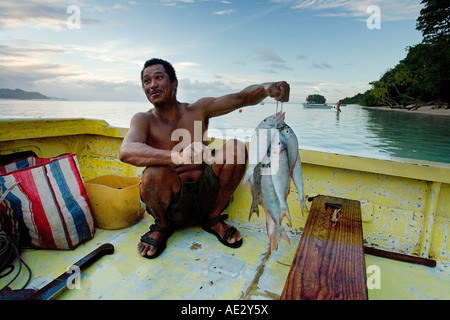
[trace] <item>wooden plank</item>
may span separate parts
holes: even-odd
[[[356,201],[326,196],[316,196],[313,201],[308,219],[295,255],[281,298],[283,300],[368,300],[367,289],[360,202]],[[342,207],[341,216],[335,225],[331,220],[334,211],[334,207]]]

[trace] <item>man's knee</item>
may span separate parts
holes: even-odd
[[[154,197],[154,196],[158,197],[162,194],[172,193],[176,193],[180,189],[181,185],[179,178],[174,169],[166,166],[152,166],[146,168],[142,176],[141,183],[140,193],[142,198]]]
[[[214,163],[212,167],[214,172],[219,178],[221,180],[229,181],[230,177],[234,176],[238,177],[244,173],[248,156],[246,147],[244,143],[238,140],[234,139],[226,142],[216,158]]]

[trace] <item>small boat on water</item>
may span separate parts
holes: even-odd
[[[303,106],[303,108],[310,109],[332,109],[333,107],[332,105],[324,104],[305,103],[304,103]]]
[[[168,241],[166,250],[155,260],[143,259],[137,252],[137,244],[154,220],[147,214],[135,224],[118,230],[102,229],[96,226],[94,237],[73,250],[23,249],[20,255],[33,272],[27,288],[40,289],[66,271],[68,267],[104,244],[114,244],[114,253],[106,255],[81,272],[79,286],[59,292],[58,299],[88,299],[241,300],[280,299],[309,215],[301,214],[296,187],[291,183],[291,192],[287,199],[292,218],[292,226],[285,225],[292,243],[282,241],[277,251],[269,253],[264,214],[247,221],[252,199],[249,185],[240,185],[233,196],[233,201],[225,211],[229,216],[228,223],[237,227],[243,235],[244,243],[240,249],[227,248],[198,226],[177,231]],[[360,201],[363,238],[362,246],[371,249],[382,249],[391,253],[391,257],[379,257],[366,252],[364,259],[367,268],[368,298],[372,300],[383,299],[450,299],[450,243],[448,236],[450,229],[450,164],[406,159],[383,160],[304,150],[300,149],[305,193],[309,197],[324,195]],[[105,121],[82,119],[0,119],[0,156],[30,151],[43,158],[54,157],[68,152],[77,155],[81,176],[85,182],[102,176],[139,177],[144,170],[119,161],[119,148],[128,129],[112,127]],[[11,289],[20,289],[29,275],[24,268],[11,285]],[[435,267],[425,266],[414,262],[414,258],[435,262]],[[0,289],[4,287],[15,273],[0,279]],[[391,258],[396,255],[410,257],[409,263]],[[223,141],[213,140],[210,147],[218,148]]]

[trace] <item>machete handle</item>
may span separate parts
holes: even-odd
[[[73,264],[80,268],[80,270],[82,270],[88,267],[105,255],[114,253],[114,247],[113,245],[109,243],[105,243],[84,257],[80,260]]]

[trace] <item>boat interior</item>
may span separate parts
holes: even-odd
[[[357,249],[364,250],[362,263],[365,269],[365,281],[368,300],[450,300],[450,246],[448,237],[450,228],[450,164],[404,159],[377,159],[303,150],[299,141],[304,183],[304,195],[300,195],[292,182],[288,202],[292,218],[292,226],[285,225],[290,241],[281,241],[278,250],[269,251],[264,209],[261,214],[248,219],[252,198],[249,186],[241,184],[235,192],[231,203],[224,213],[229,215],[228,223],[239,229],[245,241],[239,249],[226,248],[214,236],[203,231],[199,226],[176,231],[168,240],[166,249],[156,260],[145,259],[138,254],[137,245],[141,236],[147,232],[154,219],[144,212],[141,201],[133,209],[139,217],[136,223],[120,229],[107,229],[96,226],[94,237],[72,250],[54,250],[34,248],[22,249],[20,256],[30,269],[31,273],[16,260],[14,272],[0,279],[1,289],[18,273],[16,279],[8,286],[13,290],[31,289],[39,290],[68,270],[70,266],[104,244],[112,244],[115,252],[106,254],[90,266],[82,270],[71,286],[52,298],[70,300],[280,300],[288,282],[292,280],[290,274],[311,213],[300,211],[299,197],[305,197],[310,210],[315,197],[320,195],[357,201],[360,207],[361,242]],[[138,178],[144,169],[127,165],[119,160],[119,147],[128,129],[112,127],[104,121],[87,119],[13,119],[0,121],[0,153],[2,157],[30,151],[43,159],[69,153],[76,155],[84,182],[106,175]],[[217,148],[222,145],[223,141],[212,139],[210,147]],[[341,257],[351,263],[351,257]],[[375,253],[385,251],[392,254]]]

